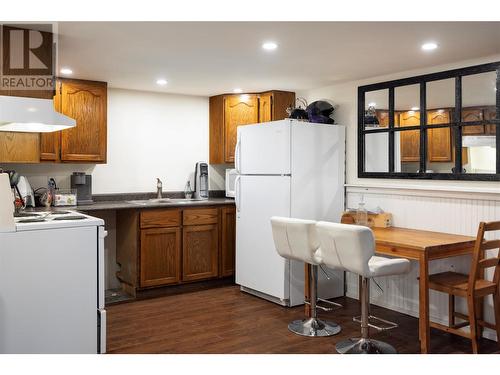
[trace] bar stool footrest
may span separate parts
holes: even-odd
[[[368,322],[368,326],[372,328],[376,329],[380,331],[385,331],[393,329],[398,327],[398,324],[375,316],[369,315]],[[355,316],[357,317],[353,317],[353,322],[354,321],[361,324],[361,316]]]
[[[316,308],[327,312],[334,311],[343,308],[344,306],[338,303],[327,300],[326,299],[318,298],[316,304]],[[305,304],[310,306],[310,302],[306,300],[304,302]],[[322,305],[323,304],[328,305],[332,306],[330,307],[329,307]],[[317,304],[319,303],[317,302],[321,302],[322,304]]]

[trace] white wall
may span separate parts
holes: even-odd
[[[156,191],[156,176],[163,180],[163,191],[182,191],[188,178],[192,181],[196,161],[208,161],[209,148],[208,97],[165,94],[118,89],[108,89],[108,134],[107,163],[95,165],[89,164],[41,164],[33,165],[19,164],[7,166],[27,175],[34,186],[45,186],[47,177],[54,177],[61,187],[69,187],[69,176],[74,171],[84,171],[93,175],[93,194]],[[210,169],[210,189],[224,189],[224,167],[215,166]]]
[[[305,97],[309,103],[315,100],[326,99],[332,102],[337,106],[334,115],[336,122],[347,126],[346,143],[346,183],[360,185],[415,185],[438,186],[446,186],[452,188],[462,187],[495,188],[500,190],[499,182],[451,181],[431,181],[383,179],[361,179],[357,177],[357,90],[358,86],[401,78],[430,73],[451,69],[465,67],[489,62],[500,61],[500,55],[492,56],[459,62],[452,64],[431,67],[426,69],[422,69],[402,72],[384,76],[380,76],[362,80],[339,83],[334,85],[305,91],[297,93],[297,96]]]

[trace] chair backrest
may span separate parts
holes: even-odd
[[[469,275],[469,290],[474,290],[475,283],[477,279],[482,279],[484,271],[487,268],[495,267],[492,281],[499,287],[500,279],[500,239],[492,240],[485,240],[484,236],[486,232],[500,231],[500,221],[494,222],[481,222],[479,226],[474,249],[471,267],[471,271]],[[488,257],[487,250],[494,250],[497,249],[496,256]]]
[[[319,246],[319,242],[317,238],[315,225],[317,221],[280,217],[272,217],[271,221],[273,237],[277,252],[284,258],[297,260],[312,264],[317,264],[321,261],[315,258],[315,253]]]
[[[321,256],[324,264],[331,268],[339,267],[362,276],[368,277],[370,274],[368,263],[375,251],[375,242],[373,234],[370,228],[363,226],[325,222],[317,222],[318,234],[320,241]]]

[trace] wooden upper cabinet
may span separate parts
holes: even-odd
[[[61,79],[61,83],[56,93],[61,98],[58,98],[60,105],[60,112],[76,120],[76,127],[61,132],[60,155],[61,161],[66,162],[83,162],[106,163],[107,135],[107,84],[102,82],[97,82],[74,80]]]
[[[61,133],[59,130],[58,132],[44,133],[40,133],[40,161],[60,161],[60,145]],[[54,104],[54,108],[57,112],[61,112],[61,95],[54,95],[53,100]],[[56,91],[60,91],[61,82],[56,80]]]
[[[401,161],[404,162],[419,162],[420,158],[420,130],[409,130],[407,131],[400,131]],[[399,118],[399,123],[401,127],[414,126],[420,126],[420,116],[419,112],[413,111],[401,112]]]
[[[234,95],[225,98],[224,107],[224,129],[225,133],[224,152],[224,159],[226,163],[234,163],[234,158],[235,148],[237,140],[237,127],[242,125],[259,123],[258,110],[258,95]]]
[[[273,101],[273,97],[272,93],[263,93],[265,94],[260,94],[259,99],[259,123],[272,121]]]
[[[38,163],[40,160],[40,133],[3,132],[0,132],[0,162],[5,163]],[[38,98],[45,99],[51,99],[53,95],[53,91],[46,90],[40,91],[28,91],[15,91],[1,90],[0,95]]]
[[[465,122],[482,121],[484,117],[483,116],[483,111],[480,107],[475,109],[466,109],[462,110],[462,121]],[[485,133],[485,127],[482,125],[474,125],[470,126],[466,126],[462,127],[462,135],[480,135]]]
[[[282,120],[288,118],[288,113],[286,112],[287,108],[295,106],[295,93],[286,91],[272,91],[272,103],[271,120],[269,121],[273,121]]]
[[[428,160],[431,162],[451,162],[452,158],[451,129],[449,128],[440,128],[428,129]],[[427,112],[427,124],[430,125],[446,124],[450,123],[450,115],[449,111],[438,110],[436,111]]]
[[[210,152],[209,163],[216,164],[233,163],[236,143],[237,127],[242,125],[272,121],[284,119],[288,117],[286,110],[289,106],[293,105],[295,101],[295,93],[282,91],[271,91],[258,94],[224,95],[210,97],[209,102],[210,144]]]

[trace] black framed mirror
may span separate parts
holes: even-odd
[[[368,85],[358,87],[358,176],[362,178],[401,178],[457,180],[500,180],[500,62],[486,64]]]

